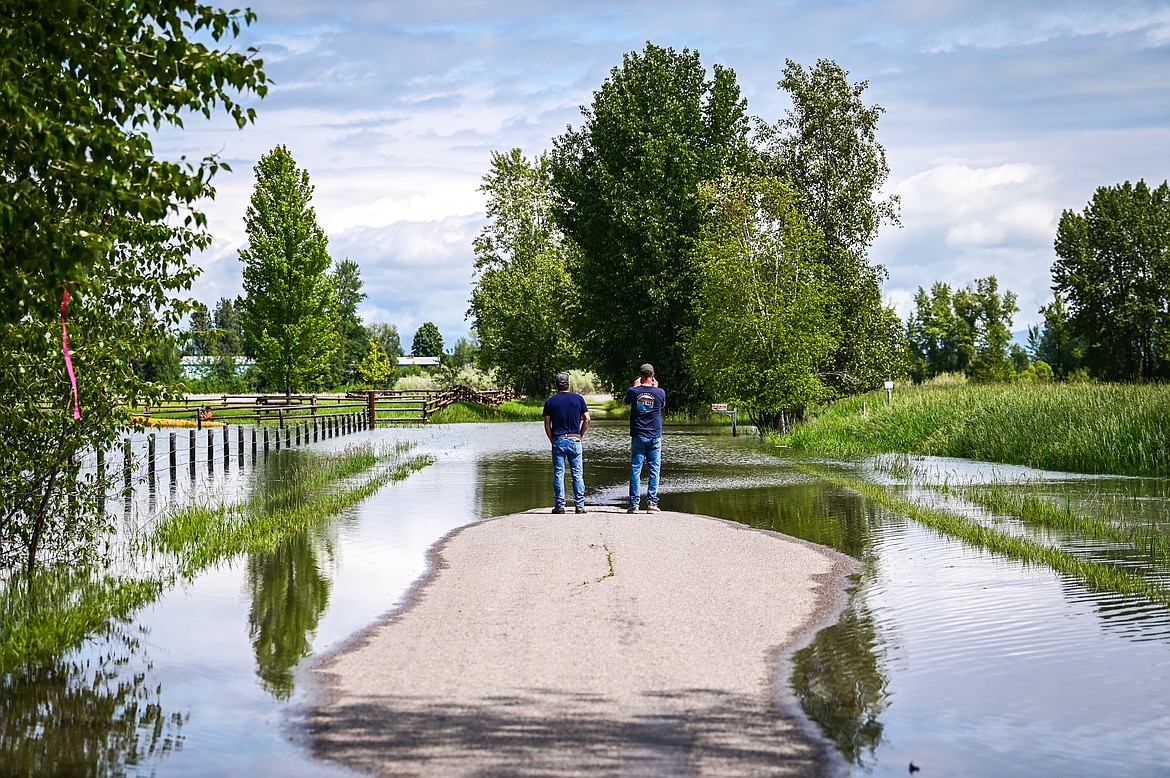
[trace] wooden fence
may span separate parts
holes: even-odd
[[[443,391],[370,391],[341,394],[288,395],[186,395],[182,401],[144,410],[139,414],[157,424],[202,427],[206,425],[237,424],[276,424],[281,427],[300,422],[353,417],[369,429],[381,424],[427,422],[434,413],[458,401],[463,401],[495,406],[518,396],[514,390],[478,391],[466,386],[457,386]]]

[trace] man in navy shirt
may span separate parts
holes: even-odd
[[[552,512],[557,515],[565,513],[566,498],[564,484],[565,459],[569,461],[573,483],[575,512],[581,514],[586,512],[584,507],[585,491],[581,439],[590,426],[590,415],[583,396],[569,391],[569,374],[559,372],[555,378],[557,392],[546,400],[543,411],[545,432],[552,445],[553,473],[553,483],[555,506]]]
[[[639,379],[625,394],[624,403],[630,406],[631,462],[628,513],[636,513],[640,500],[640,480],[644,462],[649,465],[649,481],[647,495],[647,512],[658,512],[658,487],[661,463],[662,431],[662,417],[666,396],[665,390],[659,389],[652,364],[642,364]]]

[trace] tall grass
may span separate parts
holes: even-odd
[[[542,421],[543,401],[523,398],[505,402],[495,407],[460,401],[443,408],[431,417],[430,422],[435,423],[502,422],[511,421]]]
[[[889,406],[884,391],[842,400],[774,442],[797,449],[844,456],[896,452],[959,457],[1069,472],[1131,475],[1170,476],[1170,387],[1154,385],[1041,384],[976,384],[947,382],[897,389]]]

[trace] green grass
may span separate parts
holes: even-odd
[[[161,579],[138,579],[94,574],[67,567],[40,570],[34,574],[31,587],[24,578],[9,580],[0,591],[0,673],[11,671],[24,664],[48,658],[78,644],[114,619],[121,620],[157,598],[163,587]]]
[[[543,401],[523,398],[507,401],[495,407],[460,401],[446,407],[434,414],[429,421],[433,423],[503,422],[514,421],[542,421]]]
[[[858,491],[882,505],[947,535],[958,538],[969,544],[1027,564],[1041,564],[1078,580],[1092,590],[1142,596],[1158,603],[1170,605],[1170,588],[1151,580],[1136,572],[1080,556],[1072,552],[1000,530],[967,517],[896,495],[880,485],[845,478],[817,467],[801,466],[807,472],[831,483]]]
[[[240,505],[198,506],[177,510],[162,519],[140,543],[139,552],[163,554],[163,562],[154,573],[136,578],[120,577],[67,568],[46,569],[35,574],[31,591],[23,578],[13,578],[0,586],[0,672],[12,670],[24,663],[42,660],[73,648],[113,620],[123,620],[174,584],[176,577],[188,579],[214,563],[245,553],[271,551],[296,534],[328,520],[391,481],[400,480],[436,460],[428,455],[407,457],[410,444],[401,444],[389,451],[375,452],[370,445],[351,447],[337,454],[302,453],[282,472],[279,480],[265,484],[256,497]]]
[[[951,382],[896,389],[890,407],[884,391],[842,400],[774,442],[796,449],[840,456],[901,452],[1009,463],[1068,472],[1170,477],[1170,386],[1075,384],[975,384]]]
[[[272,551],[288,538],[334,516],[344,509],[359,502],[389,482],[406,478],[409,474],[434,462],[428,454],[401,461],[397,459],[370,473],[379,460],[370,445],[349,448],[334,457],[318,455],[303,458],[291,472],[285,474],[276,486],[241,504],[189,507],[171,514],[158,524],[146,542],[148,549],[174,557],[178,575],[188,578],[218,561],[244,553]]]

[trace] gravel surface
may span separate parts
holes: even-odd
[[[670,512],[629,514],[613,507],[591,507],[586,515],[549,515],[547,508],[475,523],[450,534],[431,550],[429,571],[397,611],[316,664],[310,671],[317,693],[303,720],[315,755],[383,775],[472,776],[688,776],[825,775],[843,769],[830,747],[802,724],[788,692],[788,655],[838,615],[852,561],[833,551],[784,536],[709,517]]]

